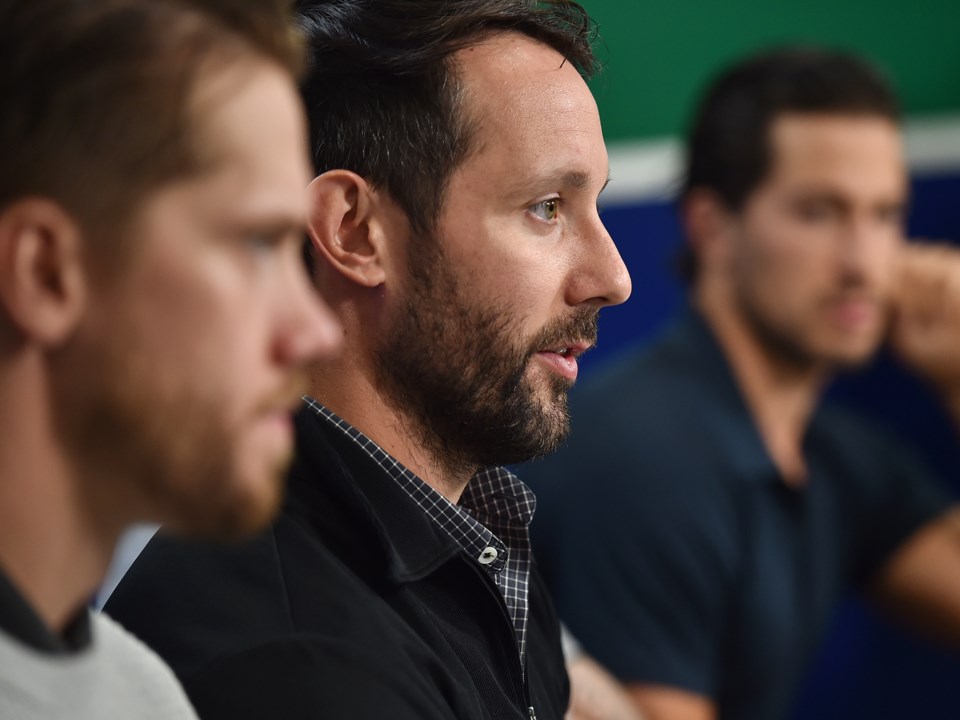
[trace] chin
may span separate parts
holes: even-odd
[[[217,490],[192,493],[190,498],[180,502],[174,519],[167,523],[177,533],[193,538],[220,541],[238,541],[254,535],[268,527],[278,514],[284,497],[285,481],[288,462],[271,464],[269,471],[235,474]]]
[[[232,514],[233,518],[231,534],[235,537],[258,532],[268,526],[277,516],[285,496],[286,476],[292,456],[288,453],[272,463],[262,472],[246,478],[243,484],[244,491],[237,494]]]
[[[854,370],[862,367],[869,363],[875,355],[878,349],[878,344],[872,342],[853,345],[842,348],[836,348],[831,352],[825,354],[830,363],[842,369]]]

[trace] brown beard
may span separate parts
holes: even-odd
[[[239,538],[265,526],[277,512],[282,495],[282,478],[290,458],[278,463],[269,481],[276,490],[266,499],[243,492],[236,481],[234,445],[238,440],[238,429],[226,426],[222,417],[221,399],[207,383],[184,383],[187,373],[167,378],[149,350],[137,345],[137,331],[118,332],[97,342],[75,340],[55,357],[50,368],[58,435],[85,485],[86,497],[98,499],[127,521],[163,522],[177,531],[196,536],[223,539]]]

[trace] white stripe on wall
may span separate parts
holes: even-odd
[[[682,169],[683,155],[682,143],[677,137],[660,140],[636,142],[614,142],[609,145],[611,183],[602,196],[602,205],[617,205],[668,200],[674,197]],[[960,171],[960,116],[947,116],[910,119],[904,125],[906,154],[911,173],[915,175],[937,174]]]

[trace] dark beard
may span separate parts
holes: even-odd
[[[483,467],[524,462],[554,452],[569,432],[568,394],[571,382],[551,374],[547,396],[543,401],[527,377],[527,369],[537,351],[573,340],[596,340],[598,311],[586,308],[550,324],[535,337],[525,340],[508,304],[484,307],[474,304],[440,254],[436,242],[426,241],[430,251],[418,250],[411,259],[411,285],[403,313],[393,321],[389,334],[376,351],[375,360],[380,388],[415,426],[407,428],[432,453],[447,472],[461,473]]]
[[[857,370],[867,364],[873,356],[872,352],[860,358],[851,359],[836,355],[827,355],[816,352],[804,344],[796,335],[770,321],[760,309],[761,305],[741,290],[738,294],[738,301],[741,312],[752,334],[770,357],[782,366],[804,373],[817,369],[833,372]]]
[[[775,359],[777,363],[799,371],[806,372],[821,363],[787,332],[782,331],[772,323],[768,322],[766,318],[748,298],[741,297],[741,309],[752,334],[764,349],[766,353]]]

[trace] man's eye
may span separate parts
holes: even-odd
[[[268,252],[277,248],[280,244],[280,237],[274,233],[262,232],[250,232],[245,235],[244,239],[249,248],[254,251],[261,252]]]
[[[556,220],[559,214],[560,201],[559,198],[551,198],[537,203],[530,208],[530,211],[537,217],[547,222],[552,222]]]
[[[796,214],[799,219],[806,222],[818,222],[830,220],[834,217],[835,211],[833,207],[828,204],[815,202],[813,203],[802,203],[795,207]]]
[[[905,220],[905,210],[901,207],[889,207],[876,210],[876,216],[878,221],[885,225],[902,226]]]

